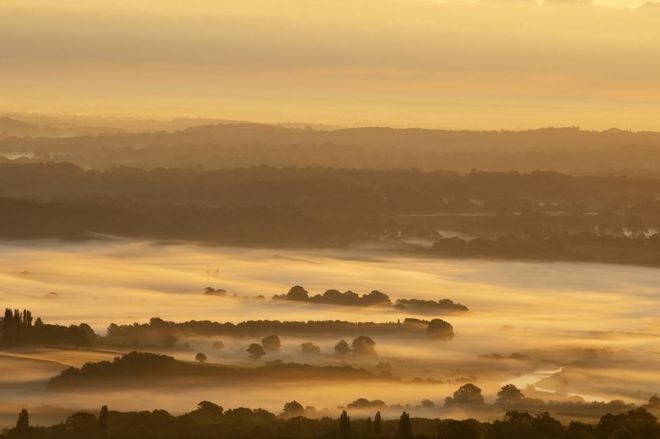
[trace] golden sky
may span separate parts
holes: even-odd
[[[598,129],[613,127],[660,130],[660,5],[645,4],[641,1],[604,0],[591,3],[568,0],[547,0],[544,4],[523,0],[484,0],[480,2],[444,2],[428,0],[152,0],[29,0],[0,0],[0,110],[85,113],[98,115],[199,116],[269,122],[296,121],[348,125],[382,125],[451,128],[528,128],[553,125],[574,125]]]

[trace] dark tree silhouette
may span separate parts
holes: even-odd
[[[346,341],[342,339],[335,345],[334,350],[336,355],[340,356],[344,356],[348,355],[352,352],[350,347]]]
[[[305,410],[303,406],[298,402],[294,400],[284,404],[282,416],[289,417],[302,416]]]
[[[649,398],[648,405],[651,408],[657,409],[660,408],[660,397],[656,396],[658,395],[654,395]]]
[[[491,430],[488,435],[489,439],[531,438],[562,438],[564,430],[560,422],[553,418],[547,413],[543,413],[532,415],[526,412],[508,411],[503,420],[496,420],[492,425]],[[605,436],[606,439],[610,439],[612,436]]]
[[[501,388],[497,395],[496,403],[504,405],[512,405],[517,404],[523,401],[525,397],[519,389],[515,385],[511,384],[507,384]]]
[[[376,437],[380,437],[382,434],[382,420],[380,411],[378,411],[375,416],[374,419],[373,428],[373,432]]]
[[[93,414],[84,412],[77,412],[67,418],[64,425],[66,431],[82,433],[86,436],[91,436],[95,434],[98,426],[98,422],[96,418]]]
[[[421,401],[421,404],[422,408],[430,409],[435,407],[435,403],[432,401],[428,399],[425,399]]]
[[[487,430],[485,426],[473,419],[458,421],[452,420],[441,425],[438,432],[438,439],[485,439]],[[515,437],[510,438],[515,439]]]
[[[266,352],[274,352],[279,351],[281,347],[281,343],[280,338],[276,335],[270,335],[268,336],[263,338],[262,341],[262,345]]]
[[[345,438],[350,437],[351,426],[350,425],[350,418],[345,410],[343,410],[339,420],[339,430],[340,436],[341,438]]]
[[[316,355],[320,355],[321,351],[320,347],[310,342],[305,342],[301,344],[301,351],[303,354]]]
[[[103,438],[107,437],[108,433],[108,409],[106,405],[104,405],[101,409],[99,414],[98,421],[98,425],[100,434],[102,438]]]
[[[205,400],[198,403],[197,408],[193,411],[187,414],[187,416],[204,421],[211,421],[215,420],[223,415],[223,407],[210,401]]]
[[[287,294],[286,297],[287,300],[302,301],[307,301],[309,298],[309,294],[307,290],[301,286],[297,285],[291,288]]]
[[[352,350],[354,354],[359,355],[376,355],[376,351],[375,348],[376,344],[372,338],[365,336],[359,336],[353,340],[352,345]]]
[[[462,386],[456,391],[454,392],[453,397],[447,397],[445,401],[445,405],[449,406],[454,405],[480,405],[485,403],[484,399],[481,389],[474,385],[469,383]]]
[[[259,359],[266,354],[265,350],[264,349],[261,345],[256,343],[252,343],[247,349],[246,351],[248,352],[250,358],[257,360]]]
[[[29,429],[30,428],[29,423],[29,414],[27,410],[23,408],[19,414],[18,419],[16,425],[16,431],[19,433],[26,433]]]
[[[207,361],[207,357],[204,353],[200,352],[196,354],[195,359],[200,363],[204,363]]]
[[[397,439],[409,439],[413,437],[412,432],[412,424],[410,420],[410,417],[408,413],[404,411],[400,417],[398,426],[397,435],[396,434]]]

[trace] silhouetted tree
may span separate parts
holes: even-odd
[[[74,432],[85,437],[91,437],[97,432],[98,422],[96,418],[93,414],[84,412],[77,412],[67,418],[64,424],[65,431]]]
[[[374,419],[373,428],[373,432],[376,437],[380,437],[382,433],[382,423],[381,414],[379,410],[375,415]]]
[[[196,409],[185,416],[187,416],[207,422],[213,422],[223,415],[223,407],[210,401],[206,400],[199,402]]]
[[[17,432],[22,434],[26,433],[29,429],[29,414],[27,410],[23,408],[19,414],[18,419],[16,425],[16,430]]]
[[[453,397],[447,397],[444,404],[448,406],[453,405],[484,404],[484,398],[481,389],[474,385],[469,383],[462,386],[456,391],[454,392]]]
[[[342,339],[335,345],[334,350],[336,355],[341,356],[345,356],[351,353],[351,349],[347,342],[346,341]]]
[[[660,428],[655,417],[644,408],[639,408],[630,411],[624,414],[615,414],[617,415],[608,414],[602,417],[597,427],[597,430],[601,436],[610,439],[621,439],[625,438],[638,439],[655,438],[660,437]]]
[[[352,350],[354,354],[361,355],[376,355],[376,351],[375,348],[376,344],[372,338],[365,336],[359,336],[353,340],[352,345]]]
[[[306,301],[309,299],[309,295],[308,291],[301,286],[297,285],[292,287],[287,294],[286,297],[287,300]]]
[[[429,336],[440,339],[450,339],[454,337],[453,326],[449,323],[441,319],[433,319],[428,323],[426,331]]]
[[[489,439],[531,438],[561,438],[564,432],[564,430],[560,422],[553,418],[547,413],[541,413],[536,415],[532,415],[526,412],[508,411],[503,420],[497,420],[493,423],[488,436]]]
[[[400,417],[398,427],[396,438],[400,439],[408,439],[412,438],[412,426],[409,415],[405,410]]]
[[[441,425],[438,434],[438,439],[482,439],[486,438],[487,430],[485,426],[479,422],[473,419],[459,421],[453,420]],[[510,439],[518,439],[513,437]]]
[[[257,360],[259,359],[266,354],[265,350],[263,348],[260,344],[254,343],[252,343],[247,349],[246,351],[248,352],[250,358]]]
[[[301,344],[301,351],[303,354],[316,355],[320,355],[321,351],[320,347],[310,342],[305,342]]]
[[[523,401],[525,398],[521,391],[513,384],[507,384],[501,388],[501,390],[497,394],[496,404],[509,405],[517,404]]]
[[[367,437],[371,437],[373,432],[373,427],[372,418],[370,417],[369,416],[366,420],[365,425],[366,423],[365,428]]]
[[[207,357],[204,353],[200,352],[196,354],[195,358],[197,362],[203,363],[207,361]]]
[[[276,335],[270,335],[268,336],[263,338],[262,341],[262,345],[266,352],[274,352],[278,351],[281,347],[281,343],[280,338]]]
[[[345,410],[343,410],[339,420],[339,429],[340,437],[345,438],[350,437],[351,426],[350,425],[350,418]]]
[[[101,409],[99,414],[98,421],[98,425],[100,434],[102,438],[103,438],[107,437],[108,433],[108,409],[106,405],[104,405]]]
[[[282,416],[289,417],[302,416],[305,410],[303,406],[298,402],[294,400],[284,404]]]
[[[571,422],[567,428],[565,433],[562,439],[596,439],[593,430],[593,426],[585,424],[578,422]]]

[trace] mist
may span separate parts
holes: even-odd
[[[642,401],[655,384],[657,339],[660,323],[654,310],[658,305],[657,269],[580,263],[546,263],[416,258],[371,251],[315,251],[248,249],[118,240],[77,243],[55,241],[5,242],[0,250],[1,278],[0,299],[9,307],[27,307],[48,323],[72,324],[87,322],[101,335],[110,323],[145,323],[153,316],[173,321],[204,320],[238,322],[251,319],[304,320],[394,321],[414,315],[391,308],[336,306],[270,300],[298,284],[317,294],[331,288],[362,293],[377,289],[395,298],[453,299],[470,307],[469,313],[438,316],[452,323],[457,334],[452,341],[433,341],[411,337],[376,337],[378,358],[365,359],[336,359],[331,352],[339,336],[282,337],[282,351],[263,358],[317,364],[351,364],[369,369],[384,361],[389,362],[393,373],[405,381],[386,385],[378,384],[286,384],[287,392],[308,405],[333,410],[358,398],[381,399],[390,404],[416,404],[426,398],[440,402],[460,385],[451,377],[476,381],[490,400],[503,383],[516,382],[522,387],[537,384],[540,390],[529,387],[528,392],[559,400],[578,394],[588,400],[624,399],[630,402]],[[58,405],[58,397],[39,390],[54,371],[117,356],[121,351],[82,351],[24,348],[2,355],[5,372],[1,388],[25,404]],[[103,401],[118,409],[157,407],[183,413],[202,399],[216,400],[227,406],[257,406],[277,411],[284,402],[278,385],[242,385],[239,393],[226,386],[215,388],[206,384],[173,394],[163,390],[137,395],[138,390],[104,392]],[[211,362],[248,366],[256,364],[245,355],[245,346],[257,339],[220,337],[188,337],[189,349],[166,352],[184,361],[192,361],[195,352],[203,351]],[[68,396],[66,408],[94,408],[99,394]],[[320,357],[301,357],[299,344],[310,340],[321,347]],[[225,297],[203,295],[206,286],[227,290]],[[437,384],[422,385],[407,381],[416,378],[439,380]],[[222,339],[226,348],[214,351],[212,343]],[[570,379],[570,388],[552,377],[556,375]],[[553,369],[557,373],[536,377],[534,372]],[[18,383],[35,383],[15,394]],[[524,354],[523,359],[506,359],[513,353]]]

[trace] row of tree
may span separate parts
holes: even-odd
[[[471,419],[466,420],[413,418],[405,410],[398,419],[384,420],[378,411],[375,416],[353,420],[344,409],[338,419],[327,418],[311,419],[304,417],[304,409],[297,401],[287,402],[281,415],[277,416],[265,410],[241,408],[225,411],[217,404],[202,400],[194,411],[175,417],[163,410],[122,413],[108,410],[107,406],[102,407],[98,416],[88,412],[79,412],[70,416],[62,423],[49,427],[35,427],[30,425],[29,414],[24,408],[19,415],[16,426],[1,437],[21,439],[63,439],[150,438],[210,438],[279,439],[290,438],[349,439],[354,438],[437,439],[660,439],[660,427],[655,416],[643,408],[617,414],[606,414],[594,425],[573,421],[566,426],[546,412],[534,414],[521,411],[510,411],[502,418],[489,423]]]
[[[91,327],[84,323],[77,325],[64,326],[60,325],[44,324],[41,318],[33,319],[32,313],[28,310],[21,311],[17,309],[13,310],[6,308],[0,327],[0,346],[11,347],[29,345],[63,345],[79,347],[91,345],[97,336]]]

